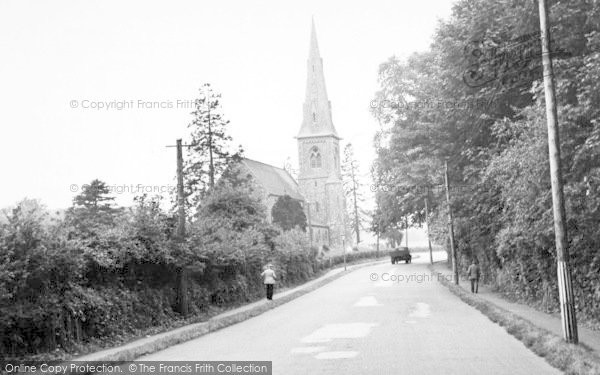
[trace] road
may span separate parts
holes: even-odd
[[[465,304],[436,281],[426,266],[429,256],[421,254],[412,264],[381,264],[358,269],[317,290],[256,317],[196,339],[138,359],[141,360],[237,360],[273,360],[273,374],[555,374],[559,372],[529,350],[520,342],[475,309]]]

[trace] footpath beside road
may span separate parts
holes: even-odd
[[[356,269],[371,265],[389,262],[384,256],[383,260],[372,260],[347,266],[346,272],[343,266],[331,270],[322,276],[296,287],[275,293],[272,301],[260,300],[225,312],[211,318],[207,321],[188,325],[172,330],[133,341],[127,344],[78,357],[71,359],[78,361],[131,361],[143,355],[150,354],[174,345],[190,340],[261,314],[277,306],[281,305],[312,291]]]
[[[510,312],[540,328],[544,329],[560,337],[564,336],[563,335],[560,315],[555,315],[542,312],[524,304],[509,301],[498,293],[491,291],[489,287],[484,285],[480,285],[478,290],[477,297]],[[579,343],[588,348],[600,356],[600,332],[589,329],[578,325]],[[445,262],[436,262],[432,267],[434,271],[443,275],[446,280],[452,280],[452,270],[447,267]],[[465,292],[470,293],[470,282],[466,279],[461,279],[459,285]]]

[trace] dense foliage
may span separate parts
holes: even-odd
[[[544,94],[541,71],[538,10],[536,2],[508,0],[461,0],[455,5],[450,19],[440,23],[429,50],[412,55],[405,62],[393,57],[380,66],[380,87],[373,112],[383,126],[375,140],[378,156],[375,167],[381,225],[398,225],[407,214],[415,224],[424,221],[424,198],[430,199],[431,233],[443,244],[447,238],[447,208],[444,190],[444,162],[448,161],[451,199],[460,265],[464,269],[471,257],[477,257],[482,265],[484,278],[509,295],[556,310],[558,306],[553,221],[549,170]],[[581,0],[566,2],[550,1],[550,20],[555,70],[568,231],[574,289],[579,316],[598,324],[600,312],[600,140],[600,3]]]
[[[279,226],[267,224],[265,207],[249,182],[243,183],[239,180],[227,181],[222,179],[199,207],[196,220],[190,224],[188,242],[176,242],[176,219],[161,208],[159,198],[137,197],[135,207],[125,209],[112,206],[110,196],[105,189],[86,190],[74,199],[74,206],[63,215],[49,212],[35,200],[24,200],[11,210],[5,211],[6,221],[0,221],[0,358],[23,358],[38,354],[44,356],[51,351],[59,356],[80,351],[87,343],[101,344],[142,333],[151,327],[170,326],[184,318],[178,311],[178,272],[183,266],[188,271],[186,293],[188,317],[206,318],[213,312],[260,298],[264,294],[260,274],[265,264],[271,262],[279,276],[278,288],[297,284],[315,276],[319,270],[344,261],[339,256],[324,262],[317,258],[317,252],[309,246],[306,233],[299,228],[282,231]],[[364,252],[348,256],[350,260],[375,254]],[[85,218],[86,227],[80,227],[72,215]],[[92,215],[103,205],[102,215]],[[100,180],[91,185],[105,186]]]
[[[301,204],[299,201],[295,200],[288,195],[285,195],[278,198],[271,210],[271,214],[273,223],[279,225],[282,229],[286,231],[297,227],[305,231],[307,224],[307,219]]]

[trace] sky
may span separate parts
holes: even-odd
[[[342,139],[341,150],[347,142],[352,143],[367,185],[369,167],[374,158],[372,138],[379,126],[368,109],[378,87],[377,72],[380,64],[393,56],[404,58],[415,52],[427,50],[438,21],[449,16],[452,2],[448,0],[304,1],[56,1],[0,0],[0,177],[0,207],[12,206],[24,198],[37,198],[50,209],[68,208],[83,185],[97,178],[110,185],[120,205],[131,205],[134,196],[142,192],[166,192],[175,188],[176,154],[172,146],[177,138],[189,139],[190,106],[202,84],[208,82],[222,95],[223,113],[230,122],[230,131],[235,143],[243,146],[246,157],[282,167],[289,157],[293,168],[297,166],[296,134],[301,126],[311,22],[314,16],[335,128]]]

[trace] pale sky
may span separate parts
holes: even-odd
[[[393,55],[404,57],[427,48],[439,18],[448,18],[451,0],[312,1],[44,1],[0,0],[0,162],[1,167],[0,208],[12,205],[24,198],[38,198],[50,208],[67,208],[81,185],[98,178],[117,189],[117,203],[128,206],[136,194],[125,189],[167,189],[175,187],[175,148],[165,148],[179,138],[188,139],[191,108],[185,102],[195,99],[199,86],[208,81],[222,96],[223,109],[235,143],[244,146],[246,157],[282,167],[288,156],[297,166],[296,134],[301,126],[311,21],[314,16],[334,123],[343,145],[353,142],[362,171],[366,175],[373,158],[372,137],[378,126],[368,109],[377,87],[377,66]],[[121,110],[84,108],[96,102],[128,102],[129,107]],[[143,102],[161,102],[168,108],[144,108]]]

